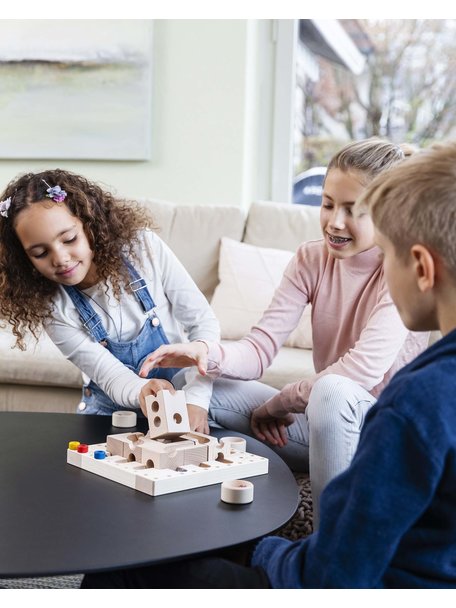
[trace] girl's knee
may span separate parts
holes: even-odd
[[[321,401],[327,401],[332,399],[334,394],[335,395],[345,392],[349,386],[355,384],[350,379],[340,375],[334,374],[329,374],[321,377],[316,381],[311,391],[309,399],[309,406],[312,402]]]
[[[347,426],[350,428],[354,425],[359,428],[363,423],[365,414],[375,402],[374,398],[363,388],[349,378],[334,374],[329,374],[322,377],[315,383],[310,395],[306,412],[309,425],[316,429],[326,429],[337,425],[341,427]]]
[[[335,374],[328,374],[318,379],[315,383],[310,394],[309,401],[306,409],[306,413],[309,421],[309,425],[318,426],[325,425],[339,419],[349,405],[350,400],[349,395],[352,394],[355,383],[348,378]]]

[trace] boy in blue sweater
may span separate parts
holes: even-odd
[[[247,587],[310,588],[456,587],[456,182],[456,143],[435,146],[415,155],[376,179],[367,190],[357,208],[362,214],[368,206],[376,227],[376,240],[384,254],[384,270],[391,294],[406,326],[413,331],[441,330],[443,338],[396,374],[368,414],[356,454],[349,468],[330,483],[322,495],[320,530],[308,538],[295,542],[276,537],[266,537],[256,546],[249,566],[215,558],[197,559],[166,566],[86,576],[83,587],[153,587],[214,588]]]

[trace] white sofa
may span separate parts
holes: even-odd
[[[236,206],[186,206],[160,201],[144,201],[151,209],[160,227],[159,234],[171,247],[213,306],[222,326],[222,339],[235,339],[242,336],[251,324],[255,323],[268,302],[288,260],[302,241],[319,238],[318,208],[267,202],[253,203],[247,214]],[[14,340],[8,329],[0,329],[0,411],[27,411],[74,412],[80,400],[82,382],[79,370],[64,358],[47,337],[42,337],[36,346],[33,339],[25,352],[12,347]],[[308,315],[301,323],[300,330],[291,336],[287,346],[283,346],[272,365],[261,380],[278,388],[313,373],[310,325]]]

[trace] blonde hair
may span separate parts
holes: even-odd
[[[348,144],[335,155],[328,164],[327,175],[331,169],[339,169],[344,172],[354,172],[359,175],[363,184],[367,185],[376,175],[402,161],[403,161],[406,155],[410,154],[410,148],[405,152],[402,147],[379,138],[374,137],[367,139],[353,142]]]
[[[456,141],[442,144],[437,144],[412,156],[399,166],[376,178],[362,195],[359,204],[366,205],[378,230],[391,241],[398,256],[406,260],[412,245],[418,243],[423,244],[441,257],[452,276],[456,279],[456,240],[455,236],[456,216]]]

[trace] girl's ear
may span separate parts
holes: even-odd
[[[424,245],[416,244],[412,246],[410,251],[412,259],[412,263],[415,273],[418,288],[423,294],[434,287],[437,277],[438,261],[432,253]]]

